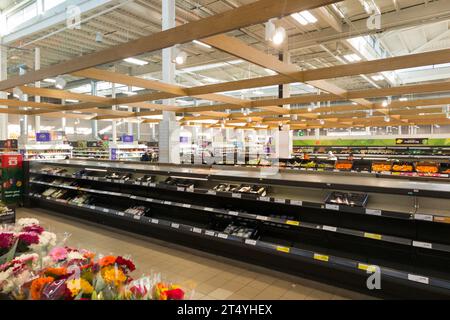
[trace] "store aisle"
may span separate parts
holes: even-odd
[[[195,287],[194,299],[296,299],[300,300],[309,299],[374,299],[369,296],[278,272],[257,266],[221,257],[151,238],[146,237],[95,224],[81,220],[69,218],[40,209],[19,208],[17,212],[17,218],[34,217],[40,220],[43,226],[62,237],[65,232],[70,234],[67,244],[73,246],[86,248],[104,254],[130,255],[137,265],[136,275],[152,271],[161,272],[164,277],[182,285]]]

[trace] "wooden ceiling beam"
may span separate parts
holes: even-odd
[[[337,0],[285,0],[281,1],[265,0],[260,0],[216,15],[188,23],[115,46],[89,54],[42,69],[28,72],[24,75],[11,78],[0,82],[0,91],[22,85],[35,82],[47,78],[70,73],[134,56],[170,47],[174,45],[223,33],[256,24],[265,22],[274,17],[282,17],[298,11],[308,10],[340,1]]]
[[[39,88],[27,86],[20,86],[20,89],[26,94],[36,96],[47,97],[59,99],[71,99],[78,100],[84,102],[91,102],[108,103],[114,101],[108,98],[84,94],[70,92],[65,90],[53,89],[43,88]]]

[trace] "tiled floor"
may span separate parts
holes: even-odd
[[[290,299],[294,300],[315,299],[371,299],[371,297],[354,292],[249,264],[213,255],[170,243],[98,225],[77,219],[67,218],[62,215],[50,214],[46,210],[20,208],[17,213],[18,218],[27,217],[34,217],[40,220],[43,226],[63,238],[66,233],[71,234],[66,243],[71,246],[82,247],[104,254],[130,255],[137,265],[137,269],[134,274],[135,277],[154,271],[162,273],[162,277],[178,283],[187,288],[193,288],[192,299]]]

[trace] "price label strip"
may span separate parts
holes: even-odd
[[[316,260],[322,261],[324,262],[328,262],[329,260],[329,256],[321,254],[315,253],[314,254],[313,258]]]

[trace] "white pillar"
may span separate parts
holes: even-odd
[[[67,119],[66,117],[62,117],[61,120],[61,130],[65,132],[66,130],[67,123]],[[62,105],[65,105],[65,99],[62,99],[61,102]],[[74,133],[76,136],[75,128],[75,124],[74,127]]]
[[[179,133],[180,129],[176,120],[176,116],[175,112],[163,111],[163,119],[160,123],[159,128],[159,161],[167,163],[180,163],[179,146]],[[168,83],[174,83],[175,79],[175,66],[173,62],[173,48],[166,48],[162,50],[162,70],[163,82]],[[165,30],[170,29],[175,27],[175,0],[162,1],[162,29]],[[173,100],[164,100],[164,104],[170,105],[173,104]]]
[[[91,135],[93,140],[97,140],[98,138],[98,120],[91,120]],[[97,82],[95,81],[91,81],[91,93],[93,96],[97,96]]]
[[[0,81],[6,80],[7,78],[7,48],[6,46],[2,46],[0,45]],[[8,139],[8,114],[0,114],[0,140],[3,140]],[[4,93],[0,92],[0,98],[3,99],[7,99],[7,93]],[[7,106],[0,106],[0,108],[7,108]],[[0,44],[2,43],[1,38],[0,39]],[[1,23],[0,23],[1,26],[3,24]]]
[[[40,68],[41,56],[41,52],[39,47],[36,47],[35,50],[35,70],[39,70]],[[35,117],[35,132],[39,132],[40,130],[41,121],[41,117],[37,115]],[[39,96],[35,96],[35,102],[41,102],[41,97]],[[39,89],[41,85],[39,80],[38,82],[35,83],[35,87]]]
[[[112,142],[115,143],[116,143],[117,139],[117,131],[116,120],[112,120]],[[115,83],[111,83],[112,87],[112,98],[115,99],[116,97],[116,90]],[[112,110],[116,110],[116,105],[113,105],[112,108]]]
[[[20,119],[20,143],[24,145],[28,143],[28,118],[29,120],[28,115],[22,115]],[[27,94],[23,94],[20,98],[20,100],[25,101],[29,100],[28,99],[28,95]],[[20,76],[25,75],[26,71],[25,69],[20,68],[19,70],[19,74]]]

